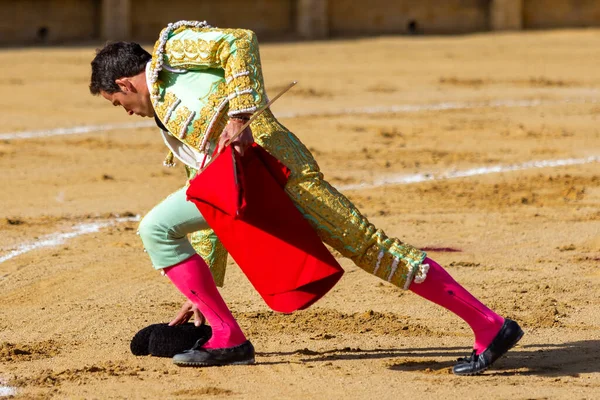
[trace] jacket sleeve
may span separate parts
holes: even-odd
[[[184,26],[170,33],[164,45],[163,56],[163,66],[167,69],[202,70],[217,69],[223,70],[229,102],[229,115],[254,112],[266,102],[258,42],[255,33],[249,30],[241,29],[196,28]],[[155,47],[155,57],[157,52]]]

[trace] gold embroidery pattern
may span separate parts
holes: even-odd
[[[238,90],[244,90],[241,88],[251,88],[252,86],[251,78],[247,75],[243,75],[245,76],[240,76],[233,78],[233,80]]]
[[[235,45],[235,54],[229,57],[225,66],[225,78],[232,77],[228,85],[228,92],[242,91],[249,88],[253,89],[253,93],[241,95],[234,98],[230,101],[230,114],[238,112],[251,112],[263,103],[264,86],[262,73],[258,42],[256,36],[253,32],[245,30],[234,30],[230,33],[236,38]],[[233,78],[235,74],[244,72],[249,71],[249,75]]]
[[[215,117],[215,121],[210,130],[207,134],[209,135],[207,139],[207,148],[211,149],[225,127],[227,119],[224,117],[228,108],[225,108]],[[198,135],[196,138],[196,134],[205,130],[208,123],[204,123],[199,119],[194,122],[192,130],[189,135],[190,137],[188,141],[186,137],[186,143],[198,150],[206,151],[208,149],[201,149],[202,143],[204,140],[204,135]],[[210,155],[210,151],[207,151]]]
[[[198,44],[194,44],[195,41],[188,39],[183,41],[179,39],[171,39],[174,47],[178,50],[177,53],[183,53],[182,49],[186,49],[187,57],[183,54],[169,60],[176,64],[169,64],[174,67],[194,69],[194,67],[207,66],[203,60],[210,60],[209,62],[212,67],[219,67],[224,68],[228,59],[231,54],[231,45],[225,36],[218,40],[208,41],[197,39]],[[185,30],[202,33],[216,30],[226,35],[239,30],[235,29],[199,28],[195,27],[183,27],[173,31],[173,37]],[[200,49],[204,49],[204,57],[199,55]],[[189,42],[186,47],[186,42]]]
[[[160,120],[164,123],[165,119],[166,119],[167,113],[178,100],[178,99],[173,93],[167,92],[164,97],[162,101],[159,101],[154,104],[154,109],[156,113]]]
[[[173,136],[181,140],[180,134],[183,129],[189,130],[189,126],[184,128],[184,126],[193,112],[186,107],[181,105],[176,108],[176,113],[172,115],[168,122],[166,126]]]
[[[210,68],[215,68],[220,67],[220,53],[221,51],[219,42],[215,41],[194,40],[186,39],[182,40],[178,39],[172,39],[166,42],[165,51],[167,60],[170,66],[175,67],[190,66],[195,67],[202,66]]]
[[[224,247],[211,229],[206,229],[195,232],[190,235],[190,241],[195,250],[204,260],[208,265],[215,281],[216,285],[222,287],[224,283],[227,261],[227,252]]]
[[[227,263],[228,253],[227,251],[220,241],[217,239],[215,242],[214,252],[213,253],[212,262],[210,266],[211,271],[215,280],[216,284],[221,287],[224,285],[225,276]]]
[[[168,40],[165,46],[165,57],[170,66],[178,68],[195,69],[199,67],[212,68],[225,68],[226,63],[231,54],[231,45],[225,37],[218,40],[207,41],[202,39],[193,40],[189,39],[178,39],[172,38]],[[205,29],[187,28],[187,29],[198,32],[208,31]],[[225,33],[236,30],[220,30]]]
[[[255,99],[255,95],[251,93],[245,93],[237,96],[230,100],[230,112],[232,115],[238,113],[252,113],[256,111],[258,107],[257,103]]]
[[[203,133],[202,124],[200,124],[200,119],[196,119],[192,125],[192,129],[184,139],[184,142],[192,147],[197,150],[200,148],[201,143],[203,136],[202,131]]]
[[[190,240],[194,248],[199,255],[205,260],[212,254],[213,250],[213,244],[211,240],[206,236],[207,233],[210,234],[210,232],[205,232],[208,230],[201,230],[192,234],[193,238]],[[203,234],[205,235],[198,235]]]

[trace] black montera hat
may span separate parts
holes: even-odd
[[[132,338],[130,346],[131,351],[135,356],[150,355],[161,357],[171,357],[193,347],[196,342],[200,340],[204,342],[208,340],[212,335],[212,331],[210,327],[206,325],[202,325],[198,327],[191,323],[187,323],[182,325],[169,326],[165,323],[160,324],[153,324],[142,329]]]

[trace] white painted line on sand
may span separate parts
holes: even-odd
[[[354,190],[371,189],[384,186],[400,185],[460,178],[504,172],[519,171],[538,168],[551,168],[600,162],[600,156],[590,156],[583,158],[571,158],[559,160],[550,160],[530,161],[519,164],[472,168],[460,171],[451,171],[439,174],[429,173],[406,175],[394,175],[378,179],[371,183],[361,183],[338,186],[338,190]],[[70,232],[56,233],[44,236],[34,242],[21,244],[14,250],[0,257],[0,263],[34,250],[46,247],[58,246],[67,240],[78,236],[96,232],[103,228],[119,223],[131,221],[140,221],[140,216],[135,217],[117,218],[109,221],[81,224],[74,227]]]
[[[17,391],[16,388],[8,386],[4,386],[0,385],[0,397],[5,397],[12,396],[16,395]]]
[[[1,263],[23,254],[40,248],[56,246],[62,244],[67,240],[81,235],[98,232],[99,230],[119,223],[140,220],[139,216],[133,217],[116,218],[112,220],[99,222],[81,224],[77,225],[69,232],[55,233],[41,237],[34,242],[20,244],[16,249],[11,251],[3,256],[0,256],[0,263]]]
[[[142,121],[144,122],[97,125],[85,125],[66,128],[60,128],[44,130],[24,131],[13,132],[0,134],[0,140],[25,139],[64,135],[68,135],[89,133],[116,130],[122,130],[142,128],[156,126],[153,121]]]
[[[359,114],[373,114],[406,113],[425,111],[435,111],[469,109],[486,108],[512,108],[532,107],[543,105],[578,103],[597,103],[595,99],[565,99],[556,101],[535,99],[531,100],[496,100],[485,102],[446,102],[426,104],[413,104],[348,108],[330,110],[291,112],[283,112],[277,113],[277,118],[317,117],[322,116],[335,116]],[[109,124],[101,125],[85,125],[72,127],[43,130],[21,131],[16,132],[0,133],[0,140],[26,139],[64,135],[83,134],[88,133],[156,127],[154,121],[143,121],[134,123]]]
[[[5,379],[0,378],[0,397],[4,397],[13,396],[17,394],[17,389],[14,387],[8,386],[7,381],[6,383]]]
[[[395,185],[401,185],[431,181],[444,180],[496,173],[542,168],[546,168],[585,164],[597,162],[600,162],[600,156],[590,156],[585,158],[573,159],[547,160],[531,161],[519,164],[507,165],[500,165],[485,167],[480,167],[458,171],[451,171],[439,174],[429,173],[423,173],[407,175],[394,175],[377,179],[370,183],[362,183],[338,186],[338,190],[360,190]]]
[[[424,111],[438,111],[468,109],[487,108],[514,107],[512,108],[533,107],[541,105],[571,103],[572,101],[567,99],[558,101],[544,101],[537,99],[531,100],[497,100],[485,102],[446,102],[426,104],[407,104],[403,105],[381,106],[346,108],[329,111],[326,110],[278,113],[277,117],[284,118],[330,116],[350,115],[359,114],[378,114],[401,113],[410,113]],[[585,103],[589,100],[581,99],[577,101]]]
[[[588,156],[590,157],[576,159],[542,160],[504,166],[500,165],[474,168],[458,171],[451,171],[440,174],[425,173],[406,175],[396,175],[380,178],[371,183],[363,183],[338,186],[338,190],[357,190],[368,189],[386,186],[418,183],[430,181],[454,179],[496,173],[542,168],[547,168],[576,165],[600,162],[600,156]],[[116,218],[110,221],[82,224],[75,226],[71,232],[57,233],[45,236],[34,242],[19,245],[16,249],[3,256],[0,256],[0,263],[36,249],[60,245],[69,239],[85,234],[97,232],[101,229],[118,223],[130,221],[139,221],[140,216],[124,218]]]

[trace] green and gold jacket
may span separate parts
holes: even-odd
[[[199,153],[211,154],[224,127],[229,116],[241,113],[251,113],[267,102],[265,94],[257,39],[253,31],[242,29],[221,29],[209,27],[206,23],[195,21],[179,21],[163,29],[153,51],[152,59],[147,68],[147,78],[152,101],[156,115],[170,133],[167,144],[184,163],[191,167],[189,157],[181,156],[181,151],[174,141],[180,141]],[[172,163],[172,157],[165,162]]]
[[[172,156],[176,156],[187,165],[189,174],[206,160],[204,155],[212,154],[229,116],[241,113],[252,113],[267,102],[264,86],[257,39],[252,31],[241,29],[220,29],[209,27],[205,22],[181,21],[164,28],[155,46],[151,62],[147,66],[146,77],[156,115],[168,130],[162,132],[164,141],[173,153],[167,163],[172,163]],[[268,108],[252,122],[251,127],[255,141],[290,169],[291,173],[285,189],[287,193],[324,241],[351,259],[362,268],[386,280],[406,289],[415,275],[422,281],[426,275],[426,269],[420,270],[425,253],[395,238],[390,238],[370,224],[354,205],[325,181],[311,153],[294,135],[275,119]],[[207,229],[191,234],[192,245],[208,264],[217,284],[222,286],[228,254],[212,230]]]

